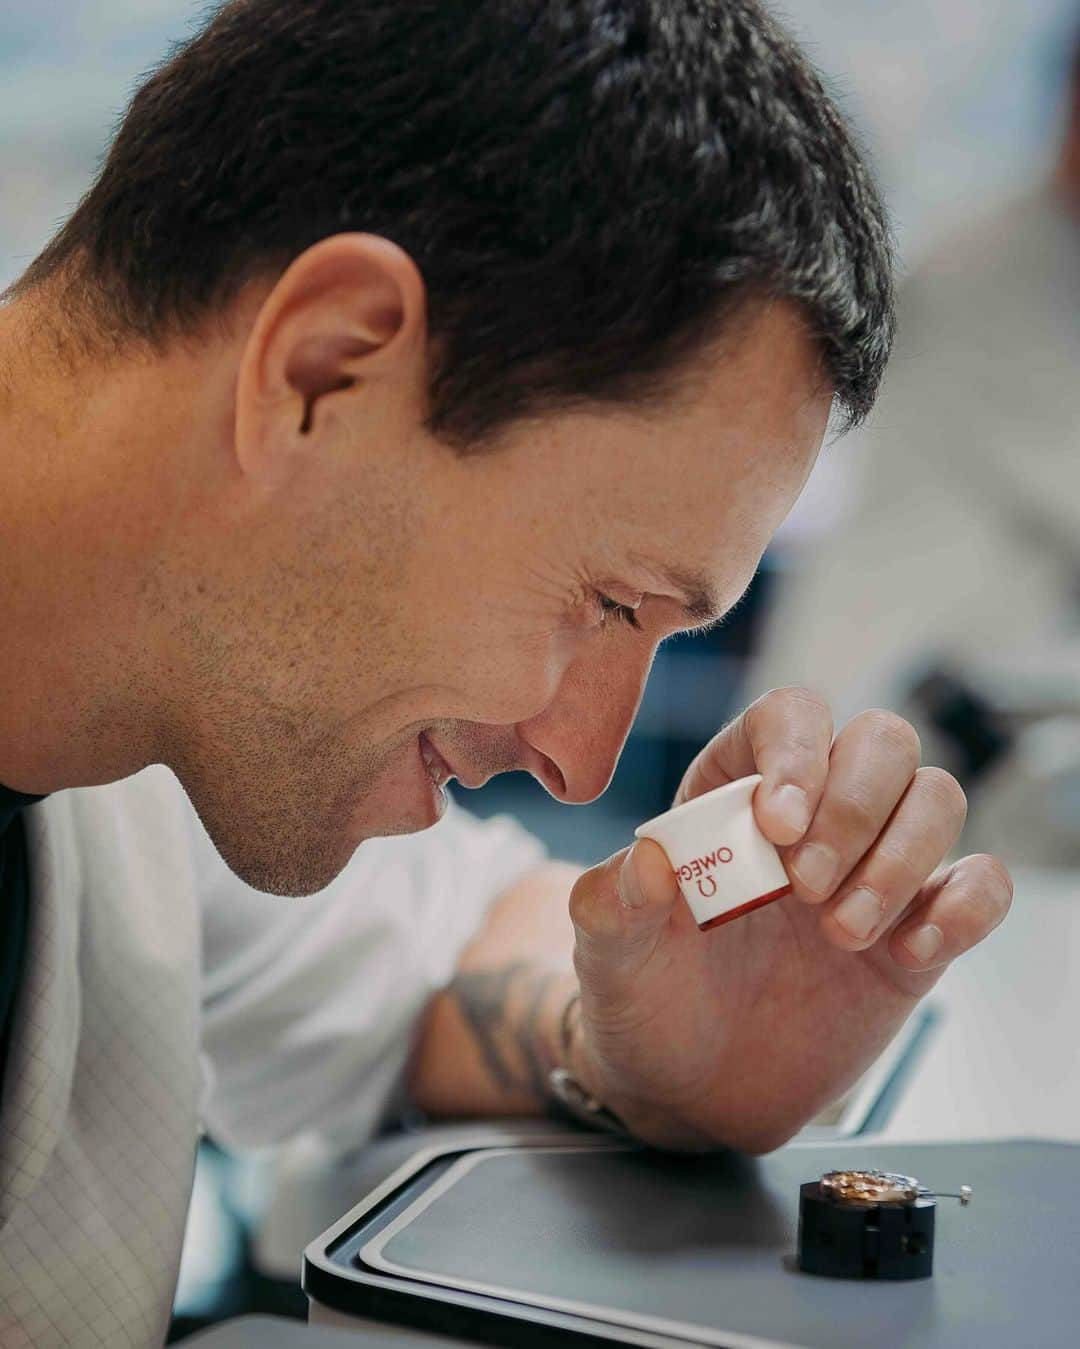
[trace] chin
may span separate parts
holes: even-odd
[[[248,840],[221,839],[211,836],[222,858],[234,874],[247,885],[262,893],[286,897],[310,896],[324,889],[344,870],[355,848],[323,835],[316,841],[309,833],[301,837],[287,830],[276,836],[275,850],[251,849]]]
[[[357,848],[367,839],[425,831],[439,821],[448,805],[445,787],[437,784],[426,767],[417,740],[411,740],[362,784],[353,783],[339,795],[340,805],[316,810],[312,802],[330,797],[308,781],[289,791],[262,795],[279,803],[279,811],[268,810],[264,804],[248,816],[234,797],[223,810],[195,801],[197,811],[225,863],[244,883],[264,893],[296,897],[312,895],[325,888],[344,870]]]

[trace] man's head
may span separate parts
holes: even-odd
[[[888,234],[877,195],[843,125],[800,55],[752,2],[718,0],[424,0],[243,0],[229,5],[138,92],[96,185],[12,295],[49,313],[70,360],[96,372],[97,402],[82,432],[140,431],[148,477],[138,593],[143,654],[128,664],[159,725],[158,751],[177,771],[224,856],[243,877],[269,890],[304,891],[328,882],[363,837],[423,827],[438,816],[440,755],[468,785],[507,768],[532,770],[557,797],[590,800],[612,773],[658,640],[731,607],[810,470],[833,398],[851,421],[871,406],[892,336]],[[637,609],[638,631],[611,604]]]

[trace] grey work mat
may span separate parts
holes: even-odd
[[[361,1263],[388,1273],[587,1315],[701,1344],[761,1341],[823,1349],[974,1349],[1075,1349],[1080,1340],[1080,1148],[1050,1143],[878,1145],[851,1142],[839,1147],[792,1148],[759,1160],[730,1156],[686,1160],[645,1153],[511,1149],[474,1153],[463,1158],[360,1251]],[[934,1278],[898,1283],[820,1279],[794,1269],[799,1184],[837,1166],[901,1170],[943,1191],[970,1183],[976,1196],[967,1210],[947,1199],[938,1203]]]
[[[390,1327],[384,1333],[310,1327],[300,1322],[273,1317],[252,1316],[236,1319],[180,1341],[184,1349],[411,1349],[414,1345],[422,1349],[430,1349],[431,1337],[414,1337]],[[447,1345],[452,1347],[455,1342],[447,1341]]]

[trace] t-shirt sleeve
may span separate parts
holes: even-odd
[[[422,834],[366,841],[330,887],[308,898],[284,898],[258,893],[231,874],[198,824],[194,821],[197,883],[203,910],[203,981],[204,1123],[226,1145],[251,1148],[312,1134],[331,1147],[351,1147],[366,1140],[403,1101],[402,1084],[415,1024],[430,997],[450,980],[462,950],[482,925],[490,905],[516,881],[545,862],[545,848],[508,816],[480,821],[452,803],[441,822]]]

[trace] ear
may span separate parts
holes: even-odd
[[[301,464],[306,464],[343,417],[370,415],[376,424],[387,422],[388,402],[412,405],[416,420],[424,416],[426,360],[425,286],[412,259],[393,242],[370,234],[333,235],[308,249],[291,263],[261,306],[242,354],[236,390],[235,453],[242,472],[268,489],[288,482]]]

